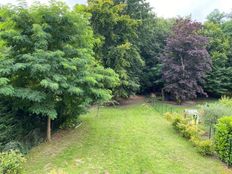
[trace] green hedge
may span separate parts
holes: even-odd
[[[220,159],[225,162],[229,164],[232,164],[232,160],[229,159],[230,145],[230,144],[229,140],[232,139],[232,116],[227,116],[219,119],[217,124],[216,126],[216,130],[214,139],[215,149]]]

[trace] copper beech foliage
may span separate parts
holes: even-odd
[[[208,41],[206,37],[202,36],[199,32],[202,28],[201,23],[196,22],[189,19],[183,19],[181,18],[176,20],[176,23],[172,30],[172,34],[168,37],[166,46],[163,54],[161,58],[163,65],[162,71],[164,83],[163,91],[169,94],[172,98],[181,103],[184,100],[196,98],[198,94],[207,96],[202,87],[207,72],[211,71],[211,66],[212,64],[211,59],[206,47]]]

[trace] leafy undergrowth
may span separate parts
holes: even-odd
[[[204,157],[198,154],[190,143],[175,133],[169,123],[163,118],[148,104],[143,103],[141,104],[135,104],[128,106],[118,107],[114,108],[110,107],[101,109],[98,117],[96,117],[96,110],[93,108],[89,114],[81,116],[82,125],[75,130],[62,132],[57,135],[51,144],[45,143],[33,149],[27,157],[28,159],[26,166],[26,170],[28,174],[46,174],[52,169],[63,171],[68,174],[109,174],[187,174],[207,174],[205,173],[215,174],[232,173],[231,171],[227,169],[223,163],[216,159]]]

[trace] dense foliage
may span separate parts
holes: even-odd
[[[26,160],[19,152],[15,151],[7,151],[9,152],[4,152],[0,153],[0,173],[5,174],[23,174],[23,164]]]
[[[163,90],[168,93],[171,97],[180,103],[185,100],[190,99],[196,98],[200,94],[207,95],[203,90],[202,86],[207,72],[211,71],[211,60],[209,55],[206,49],[207,42],[207,38],[199,34],[199,32],[202,28],[201,24],[197,22],[193,22],[188,19],[177,19],[175,26],[173,28],[172,34],[167,40],[167,44],[164,51],[166,51],[162,57],[163,67],[163,74],[164,86]]]
[[[212,59],[212,65],[213,63],[212,72],[208,74],[207,79],[206,77],[207,82],[205,86],[205,90],[212,96],[221,97],[219,96],[226,95],[231,95],[232,88],[231,90],[232,83],[231,74],[232,76],[231,57],[232,59],[231,48],[232,44],[231,43],[232,34],[231,36],[232,23],[231,19],[229,20],[225,20],[226,16],[224,13],[221,13],[217,10],[216,10],[209,14],[208,19],[204,24],[204,28],[203,33],[209,40],[209,45],[208,43],[207,49],[209,52]]]
[[[202,119],[207,126],[214,127],[215,125],[221,117],[227,116],[231,115],[232,111],[232,99],[230,97],[226,97],[224,96],[218,101],[220,102],[212,103],[208,103],[204,105],[201,106],[201,114],[203,119]]]
[[[141,56],[145,63],[141,76],[141,87],[140,92],[147,94],[151,92],[159,92],[163,86],[163,82],[161,78],[162,74],[161,73],[161,63],[159,58],[162,53],[165,46],[165,41],[169,34],[173,21],[174,20],[167,20],[162,18],[158,18],[148,2],[144,0],[126,0],[128,1],[120,0],[115,0],[115,2],[126,3],[126,7],[124,9],[124,13],[130,16],[134,19],[140,21],[139,25],[135,31],[138,37],[133,39],[133,43],[139,48]]]
[[[144,63],[141,57],[137,46],[132,42],[138,37],[136,31],[139,24],[138,20],[133,19],[128,15],[122,14],[126,6],[125,4],[117,4],[112,1],[114,0],[91,0],[87,9],[87,11],[92,14],[90,20],[95,34],[101,42],[96,45],[95,51],[99,59],[105,67],[113,69],[119,76],[120,81],[120,85],[113,91],[116,99],[121,97],[126,98],[138,91],[140,85],[139,78],[141,73],[141,69]]]
[[[67,120],[75,118],[86,109],[89,104],[92,104],[100,100],[109,100],[111,97],[111,89],[117,84],[118,80],[117,76],[112,69],[105,69],[94,59],[93,46],[95,41],[93,37],[93,33],[85,14],[77,11],[70,11],[68,7],[62,3],[52,2],[48,5],[34,5],[30,8],[16,7],[10,6],[1,8],[1,39],[8,51],[3,53],[3,57],[0,63],[0,89],[1,101],[10,112],[14,112],[14,116],[21,115],[28,117],[35,123],[41,122],[42,117],[48,117],[47,127],[48,133],[48,139],[50,139],[51,120],[57,119],[57,124],[61,124]]]
[[[230,154],[232,139],[232,118],[231,116],[227,116],[227,117],[220,118],[218,123],[216,126],[215,141],[215,149],[219,157],[222,161],[226,162],[231,165],[232,163],[232,159],[230,155],[232,154]]]
[[[201,107],[203,112],[203,117],[205,124],[209,125],[212,126],[210,125],[214,125],[216,124],[218,119],[224,116],[227,116],[231,114],[232,112],[232,111],[231,107],[227,107],[226,105],[219,103],[213,103],[211,104],[206,104]]]
[[[213,144],[212,140],[205,140],[202,136],[205,132],[201,127],[197,125],[193,118],[184,117],[182,114],[174,113],[166,112],[168,113],[164,113],[165,118],[172,123],[173,128],[181,135],[185,138],[189,140],[196,148],[199,153],[204,156],[209,156],[213,155],[214,151]]]

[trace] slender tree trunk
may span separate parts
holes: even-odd
[[[50,142],[51,142],[51,119],[52,118],[48,117],[47,122],[47,141]]]
[[[162,88],[161,91],[162,97],[162,101],[166,101],[165,100],[164,88]]]

